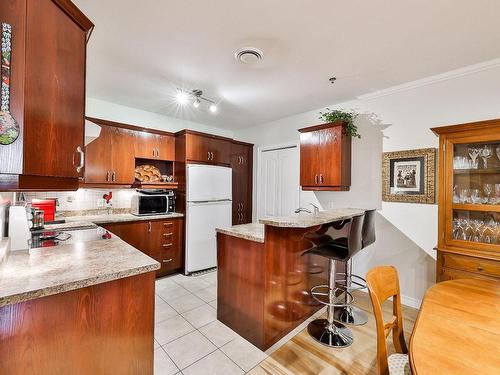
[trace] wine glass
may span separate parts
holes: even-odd
[[[480,155],[483,160],[483,165],[486,170],[487,167],[487,160],[491,157],[493,153],[492,146],[490,145],[485,145],[482,149],[481,148]]]
[[[469,155],[472,161],[472,167],[470,168],[476,168],[477,163],[476,165],[477,157],[480,155],[481,151],[476,147],[469,147],[468,150]]]
[[[493,191],[493,184],[487,183],[483,186],[484,193],[485,193],[487,197],[486,202],[487,203],[493,203],[491,198],[490,197]]]
[[[500,183],[496,183],[498,184],[495,184],[495,189],[496,203],[500,203]]]
[[[496,154],[498,159],[500,160],[500,145],[496,147]]]
[[[479,196],[479,189],[472,189],[471,188],[470,193],[471,202],[475,204],[480,203],[481,199]]]

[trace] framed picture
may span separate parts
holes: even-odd
[[[434,204],[436,199],[435,184],[436,148],[427,148],[425,149],[420,149],[401,151],[383,153],[382,164],[382,200],[393,202],[420,203]]]

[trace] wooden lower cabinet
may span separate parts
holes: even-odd
[[[153,341],[154,319],[154,273],[150,272],[40,298],[0,307],[0,374],[18,375],[25,374],[49,375],[60,374],[84,375],[93,374],[111,374],[152,375],[154,370]]]
[[[183,224],[184,220],[181,218],[172,218],[147,221],[141,221],[118,223],[112,223],[101,225],[106,229],[116,235],[129,244],[156,260],[161,264],[161,268],[156,271],[156,276],[161,277],[181,270],[183,266],[183,250],[184,246],[183,241]]]
[[[437,262],[437,281],[443,281],[457,279],[481,279],[500,280],[500,261],[464,255],[438,251]]]

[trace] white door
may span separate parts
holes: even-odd
[[[186,273],[189,273],[206,269],[216,267],[217,263],[216,228],[230,227],[232,224],[232,201],[221,201],[219,202],[193,203],[188,203],[187,208],[186,265]]]
[[[261,150],[258,183],[258,217],[261,218],[271,216],[282,216],[292,214],[299,205],[300,178],[299,161],[299,151],[296,145],[291,147],[267,150]]]
[[[187,164],[187,200],[192,202],[199,201],[231,200],[232,196],[232,169],[228,167],[189,164]]]

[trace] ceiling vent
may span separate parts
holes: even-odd
[[[251,65],[256,64],[263,60],[263,53],[260,49],[253,47],[244,47],[235,52],[235,56],[236,60],[244,64],[246,64]]]

